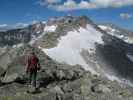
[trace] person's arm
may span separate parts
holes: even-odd
[[[41,70],[41,67],[39,62],[38,64],[37,67],[38,65],[38,70]]]
[[[26,64],[26,71],[25,69],[26,73],[28,73],[30,65],[30,59],[28,57]]]
[[[40,63],[38,58],[37,57],[38,62],[37,60],[38,64],[37,62],[37,69],[40,70],[41,68]]]

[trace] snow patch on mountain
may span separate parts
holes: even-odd
[[[77,64],[82,65],[85,70],[88,70],[93,73],[96,73],[96,71],[90,66],[85,62],[81,54],[81,52],[83,49],[89,51],[87,52],[92,52],[92,50],[95,51],[95,44],[96,42],[102,44],[104,43],[102,39],[102,33],[101,33],[94,28],[92,28],[94,27],[88,24],[86,28],[84,28],[80,27],[78,31],[77,30],[69,31],[66,36],[62,36],[59,40],[59,44],[57,45],[58,46],[50,49],[41,48],[42,47],[40,47],[43,51],[52,58],[58,61],[59,62],[63,62],[71,65],[75,65]]]
[[[13,48],[19,48],[23,46],[25,44],[21,43],[20,44],[14,45],[13,44]]]
[[[120,83],[122,84],[120,85],[128,85],[132,87],[133,87],[133,83],[129,80],[124,78],[120,78],[114,75],[109,75],[111,74],[104,73],[107,78],[112,81],[116,81]]]
[[[98,27],[105,31],[109,34],[123,40],[127,43],[133,43],[133,41],[132,37],[129,37],[122,34],[116,34],[121,32],[120,31],[116,29],[111,28],[113,27],[103,25],[99,25]]]
[[[32,40],[28,43],[31,45],[33,45],[36,41],[40,39],[48,32],[55,32],[55,31],[57,27],[57,25],[53,25],[49,26],[47,24],[44,28],[43,32],[37,37],[38,36],[32,35]],[[39,34],[40,32],[41,31],[36,32]]]
[[[57,27],[57,25],[52,25],[50,26],[46,25],[44,29],[44,32],[55,32],[55,31]]]
[[[30,42],[28,43],[31,45],[32,45],[38,40],[43,37],[46,33],[47,32],[43,32],[42,34],[37,37],[36,36],[32,36],[32,38]]]
[[[133,54],[128,54],[126,55],[129,59],[130,60],[133,62]]]
[[[99,25],[98,27],[104,30],[107,30],[108,27],[103,25]]]
[[[116,34],[114,33],[119,31],[108,26],[100,25],[99,26],[100,28],[104,30],[108,33],[113,36],[117,36],[116,37],[121,39],[125,36],[121,35]]]

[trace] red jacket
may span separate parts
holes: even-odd
[[[39,59],[34,55],[32,55],[32,56],[28,58],[26,71],[32,71],[33,70],[37,71],[40,66],[39,65]]]

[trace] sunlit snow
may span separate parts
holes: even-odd
[[[59,43],[58,46],[50,49],[44,49],[42,50],[46,53],[52,58],[58,61],[59,62],[63,62],[71,65],[75,65],[77,64],[81,65],[87,70],[91,70],[92,73],[95,73],[95,71],[90,67],[86,63],[80,53],[81,53],[82,49],[84,49],[90,51],[90,49],[93,50],[91,49],[95,50],[95,45],[96,41],[98,43],[103,43],[102,38],[101,39],[102,35],[100,32],[99,32],[94,28],[90,25],[88,24],[86,29],[81,27],[80,27],[79,31],[75,30],[68,32],[66,36],[62,36],[60,40],[59,39]]]
[[[56,30],[57,26],[58,25],[54,25],[48,26],[46,25],[44,28],[44,32],[37,37],[33,35],[32,38],[32,40],[28,43],[32,45],[33,44],[38,40],[44,36],[47,32],[54,32]],[[40,33],[39,31],[38,33]]]
[[[44,32],[54,32],[56,30],[57,26],[58,25],[52,25],[50,26],[46,25],[44,29]]]
[[[103,31],[104,30],[109,34],[123,40],[128,43],[133,43],[133,39],[127,36],[125,36],[121,34],[117,34],[118,31],[119,33],[119,30],[114,29],[108,26],[103,25],[99,25],[99,29],[100,27]]]

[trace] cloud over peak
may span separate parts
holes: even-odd
[[[0,28],[8,26],[7,24],[2,24],[1,23]]]
[[[133,15],[128,13],[121,13],[120,15],[121,19],[128,19],[133,18]]]
[[[71,10],[86,9],[90,9],[101,8],[116,7],[116,8],[119,7],[128,6],[133,5],[133,0],[80,0],[79,4],[77,1],[78,0],[65,0],[67,1],[61,0],[41,0],[41,5],[44,5],[50,8],[54,9],[58,11],[66,11]]]
[[[97,6],[102,7],[120,7],[124,6],[133,5],[133,0],[90,0],[91,3],[95,3]]]
[[[39,4],[42,5],[47,5],[47,6],[56,4],[61,2],[61,0],[40,0]]]
[[[12,25],[6,24],[0,24],[0,31],[4,31],[12,29],[21,28],[27,27],[29,24],[25,23],[17,23]]]

